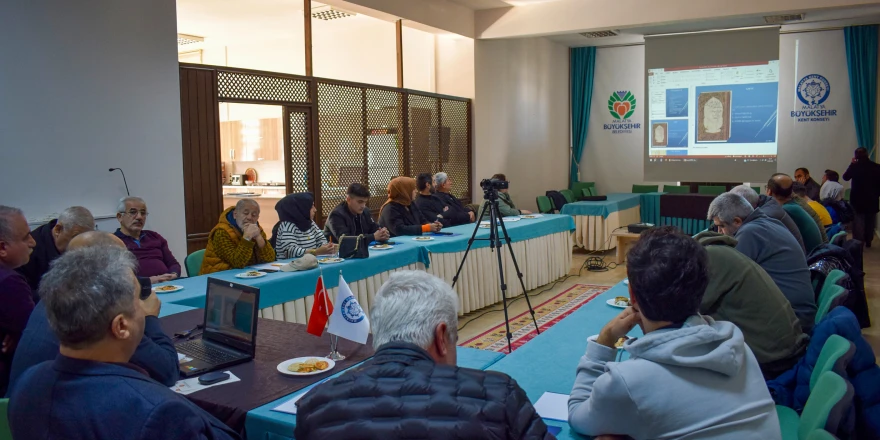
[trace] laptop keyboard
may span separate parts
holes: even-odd
[[[242,357],[226,352],[205,344],[200,340],[193,340],[181,343],[176,346],[177,351],[197,359],[214,364],[219,364],[239,359]]]

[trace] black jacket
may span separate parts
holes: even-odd
[[[851,164],[842,176],[844,180],[848,181],[852,180],[850,202],[853,208],[857,213],[868,214],[877,213],[880,209],[880,178],[880,165],[869,160],[862,160],[857,163]]]
[[[31,234],[35,241],[36,245],[31,254],[28,263],[16,269],[20,273],[26,278],[32,290],[35,303],[39,300],[38,293],[38,288],[41,277],[49,270],[49,266],[51,262],[58,258],[60,254],[56,247],[52,231],[57,223],[57,218],[41,226],[32,231]]]
[[[406,235],[422,235],[422,225],[430,223],[422,214],[416,205],[412,204],[408,207],[395,202],[390,202],[381,211],[378,223],[382,227],[387,228],[391,237]]]
[[[363,212],[359,215],[354,215],[348,208],[347,204],[344,200],[332,210],[325,223],[324,234],[338,244],[339,237],[343,235],[350,236],[365,235],[366,242],[370,243],[374,241],[373,235],[380,227],[373,219],[369,208],[365,208]]]
[[[821,185],[817,182],[811,177],[804,185],[805,187],[807,196],[812,200],[816,200],[816,201],[820,200],[820,195]]]
[[[412,344],[393,342],[379,348],[372,359],[341,376],[316,387],[305,395],[298,403],[295,438],[299,440],[322,439],[368,439],[382,440],[405,439],[554,439],[523,391],[512,378],[502,373],[476,370],[436,364],[424,350]]]
[[[450,226],[454,226],[471,223],[469,212],[473,212],[467,208],[455,197],[448,193],[440,192],[439,191],[434,194],[441,202],[445,208],[448,207],[448,209],[442,212],[442,218],[450,220]]]
[[[432,194],[428,197],[419,193],[414,201],[414,203],[424,216],[426,220],[433,221],[439,220],[444,227],[448,227],[453,226],[451,219],[443,216],[445,206],[443,202],[436,194]]]

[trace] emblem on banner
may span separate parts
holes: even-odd
[[[362,309],[356,301],[355,301],[353,296],[349,296],[343,300],[341,308],[341,313],[344,319],[349,322],[354,323],[358,323],[364,319],[364,313]]]
[[[622,120],[631,117],[636,108],[636,100],[630,91],[618,91],[613,93],[612,93],[608,101],[608,108],[613,118]]]
[[[807,105],[819,105],[825,102],[830,93],[830,84],[826,78],[817,74],[810,74],[801,79],[797,86],[797,94],[800,101]]]

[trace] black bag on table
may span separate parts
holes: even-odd
[[[347,236],[343,235],[339,237],[338,250],[339,258],[348,259],[360,259],[369,257],[369,243],[366,242],[365,236],[363,234],[356,236]]]

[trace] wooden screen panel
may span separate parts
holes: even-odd
[[[187,253],[206,248],[209,233],[216,224],[223,209],[220,155],[219,108],[216,71],[207,69],[184,67],[180,67],[180,82],[182,145],[185,208],[187,243]]]

